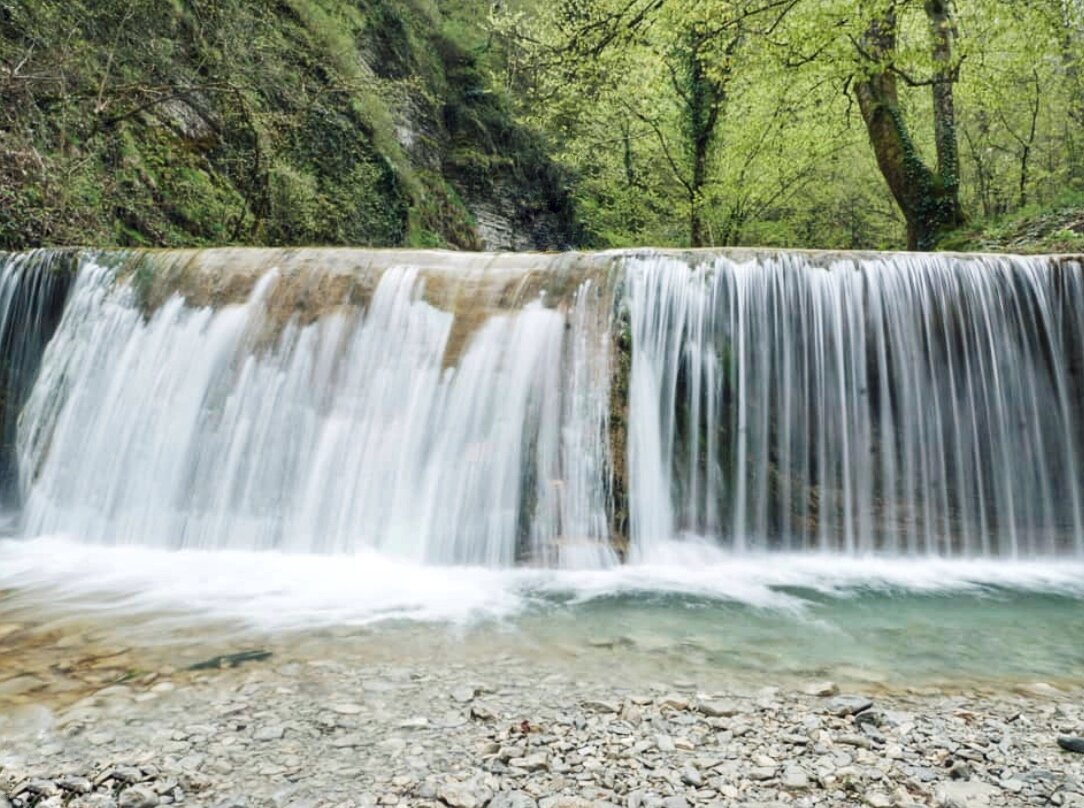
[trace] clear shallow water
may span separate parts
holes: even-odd
[[[1084,564],[1077,562],[942,561],[797,555],[734,556],[691,543],[672,543],[643,563],[608,570],[576,571],[420,566],[373,554],[339,557],[239,551],[170,551],[145,547],[90,546],[58,538],[0,541],[0,618],[33,621],[78,619],[136,647],[282,645],[320,655],[339,645],[406,661],[444,654],[450,659],[517,653],[582,670],[659,679],[737,678],[770,682],[823,677],[889,687],[932,684],[1052,682],[1076,686],[1084,683]]]

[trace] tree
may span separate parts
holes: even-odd
[[[855,82],[855,92],[879,168],[907,223],[907,241],[909,249],[932,249],[940,232],[963,224],[964,217],[960,201],[960,172],[954,92],[960,66],[953,58],[954,25],[949,0],[925,0],[923,8],[929,23],[933,77],[923,80],[913,78],[897,65],[899,18],[896,0],[890,0],[872,20],[856,46],[867,63],[867,72]],[[928,167],[921,157],[907,125],[899,98],[898,83],[901,79],[911,86],[929,85],[932,92],[933,127],[936,150],[936,168]]]

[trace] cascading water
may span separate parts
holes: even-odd
[[[362,304],[304,294],[293,301],[297,314],[279,311],[297,283],[320,283],[320,274],[268,264],[243,303],[194,309],[178,294],[145,313],[132,283],[118,282],[115,271],[88,260],[81,271],[61,327],[49,348],[39,380],[24,410],[21,444],[26,487],[25,531],[33,535],[62,532],[100,543],[136,542],[165,547],[264,549],[347,554],[367,547],[423,562],[508,566],[518,561],[556,565],[603,564],[613,555],[606,540],[603,438],[608,405],[605,330],[591,322],[601,290],[585,278],[567,299],[549,306],[544,293],[518,307],[489,299],[466,277],[463,292],[479,296],[458,312],[441,310],[424,299],[431,288],[458,282],[406,264],[391,264],[373,278],[371,298]]]
[[[206,549],[265,549],[344,555],[371,550],[424,563],[591,568],[628,560],[650,563],[678,546],[716,545],[737,555],[762,550],[991,558],[1084,556],[1084,275],[1078,263],[1035,258],[625,253],[552,256],[457,256],[437,253],[223,251],[83,256],[63,314],[21,413],[18,433],[24,534],[66,533],[84,542]],[[24,317],[9,304],[0,317]]]
[[[857,259],[814,259],[795,253],[734,262],[724,257],[694,265],[675,258],[632,259],[627,268],[633,348],[630,435],[632,529],[642,553],[682,532],[714,537],[735,549],[827,550],[852,554],[883,550],[894,554],[1008,557],[1084,553],[1081,356],[1084,351],[1084,288],[1080,266],[1035,259],[914,255]]]
[[[20,411],[34,381],[42,354],[60,318],[74,263],[74,256],[64,252],[36,251],[17,255],[0,255],[0,505],[8,509],[17,505],[18,485],[18,470],[16,459],[17,422]]]

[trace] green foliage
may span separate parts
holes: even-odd
[[[1069,192],[1063,194],[1049,205],[1032,204],[1013,212],[976,220],[966,227],[944,236],[938,245],[938,249],[960,251],[1011,252],[1025,254],[1060,253],[1084,254],[1084,192]]]
[[[939,53],[925,2],[897,0],[898,26],[893,52],[882,60],[862,49],[865,35],[887,5],[879,0],[821,0],[795,3],[742,0],[599,0],[595,2],[521,0],[503,4],[495,29],[520,50],[505,79],[521,95],[520,116],[549,135],[555,157],[576,175],[577,213],[596,244],[686,245],[691,241],[690,213],[701,217],[705,243],[836,248],[901,247],[905,242],[905,223],[882,179],[855,97],[856,84],[881,70],[891,72],[900,90],[893,113],[902,117],[906,167],[922,198],[916,216],[933,230],[960,219],[954,198],[957,186],[966,215],[984,217],[1036,203],[1049,206],[1064,187],[1084,188],[1084,77],[1084,8],[1074,0],[960,0],[952,4],[952,53]],[[956,116],[944,133],[959,142],[959,157],[937,166],[931,90],[941,75],[952,78]],[[706,177],[696,179],[694,154],[698,133],[707,135]],[[720,118],[709,128],[705,112],[716,109]]]
[[[475,24],[483,0],[465,0],[440,8],[427,0],[285,0],[279,3],[217,0],[0,0],[0,249],[62,243],[174,246],[238,243],[479,246],[471,208],[496,188],[529,186],[518,209],[522,216],[549,215],[548,200],[562,198],[565,185],[534,137],[513,120],[509,106],[490,90],[492,70],[478,48],[486,33]],[[556,211],[555,228],[571,228],[568,211]]]

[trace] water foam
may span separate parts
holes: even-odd
[[[325,627],[370,625],[390,621],[438,622],[465,625],[510,620],[530,614],[629,596],[653,595],[731,604],[799,616],[821,598],[847,598],[870,592],[909,595],[954,594],[987,597],[1006,590],[1053,594],[1084,599],[1084,563],[938,559],[858,558],[833,555],[734,555],[695,541],[673,542],[660,547],[656,556],[627,566],[601,570],[505,569],[427,566],[366,551],[347,556],[291,554],[279,551],[171,550],[139,545],[101,547],[57,536],[0,541],[0,590],[8,590],[7,606],[50,610],[63,615],[90,614],[170,619],[183,615],[186,621],[221,620],[267,631]]]

